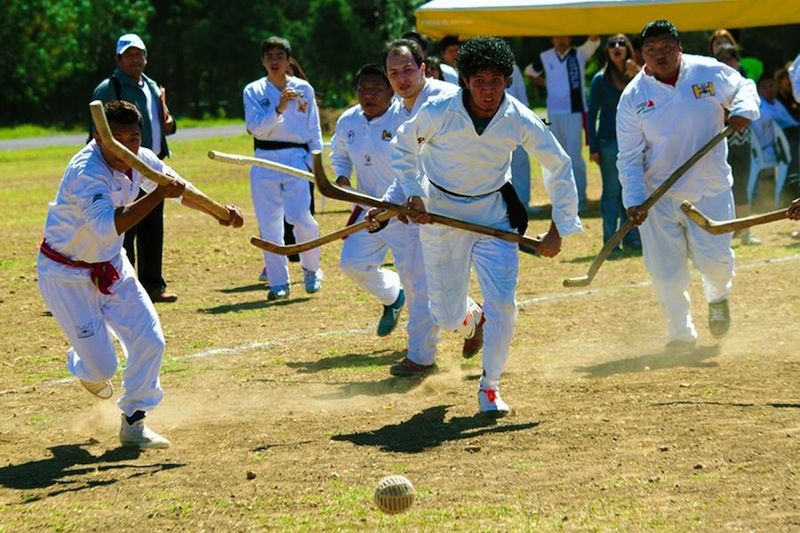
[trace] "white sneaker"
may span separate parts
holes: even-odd
[[[127,421],[124,412],[121,416],[121,426],[119,436],[122,446],[126,446],[153,449],[162,449],[167,448],[171,445],[169,440],[148,428],[145,424],[143,418],[130,425]]]
[[[480,388],[478,391],[478,400],[480,412],[496,418],[505,417],[509,412],[509,407],[501,398],[498,390]]]
[[[112,397],[114,392],[113,386],[110,380],[107,380],[103,382],[93,382],[85,380],[79,380],[81,384],[87,391],[101,399],[108,399]]]

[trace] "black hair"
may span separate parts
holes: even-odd
[[[291,47],[290,43],[287,39],[277,36],[272,36],[262,41],[260,49],[260,54],[262,58],[269,50],[274,48],[278,48],[282,50],[287,54],[287,58],[291,57]]]
[[[644,44],[647,39],[659,37],[665,35],[672,37],[676,41],[680,44],[680,37],[677,27],[667,20],[663,19],[659,19],[648,22],[643,29],[641,33],[641,43]]]
[[[416,42],[419,46],[423,53],[426,52],[428,48],[426,40],[422,36],[422,35],[414,31],[408,31],[401,36],[402,39],[407,39]]]
[[[367,76],[376,76],[381,78],[387,86],[392,88],[383,68],[379,65],[374,63],[369,63],[362,66],[357,72],[354,79],[354,82],[357,87],[362,77]]]
[[[440,49],[443,53],[448,47],[461,44],[457,36],[449,35],[444,37],[440,41]]]
[[[127,101],[121,100],[111,100],[104,104],[105,113],[109,124],[124,125],[124,126],[136,124],[141,128],[142,117],[137,107],[133,104]]]
[[[467,79],[483,70],[493,70],[510,79],[512,75],[515,59],[512,51],[509,46],[504,40],[493,37],[481,37],[467,40],[462,44],[457,61],[457,68],[461,77]]]
[[[387,57],[390,53],[394,53],[403,47],[408,48],[417,66],[420,67],[423,63],[423,55],[421,50],[416,41],[409,39],[403,38],[393,40],[387,43],[384,48],[383,63],[386,64]]]
[[[424,62],[426,66],[426,75],[430,76],[432,73],[432,69],[438,70],[439,75],[435,78],[444,81],[442,69],[442,61],[438,57],[434,56],[429,56],[425,58]]]

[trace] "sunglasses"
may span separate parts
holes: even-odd
[[[625,48],[626,46],[626,42],[621,40],[616,40],[614,41],[608,41],[607,43],[607,47],[610,48],[614,48],[618,47]]]

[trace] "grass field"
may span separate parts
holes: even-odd
[[[166,209],[165,275],[179,302],[156,305],[168,341],[162,376],[165,400],[147,421],[174,442],[169,450],[141,452],[117,447],[118,413],[114,403],[95,400],[67,375],[63,361],[68,344],[37,292],[35,262],[46,209],[73,148],[0,152],[0,325],[4,333],[0,348],[0,531],[76,531],[445,530],[800,531],[800,344],[798,286],[800,244],[788,236],[794,225],[785,221],[756,229],[763,246],[737,247],[737,276],[732,300],[733,332],[722,342],[713,341],[706,329],[707,310],[697,275],[692,286],[693,312],[702,338],[696,351],[679,355],[664,351],[665,324],[637,254],[608,261],[588,289],[564,289],[562,279],[583,274],[601,246],[598,170],[590,164],[590,209],[583,234],[565,239],[562,254],[552,261],[520,256],[519,318],[502,390],[513,415],[496,422],[476,415],[476,389],[481,359],[462,360],[456,335],[444,332],[438,359],[441,372],[420,382],[389,377],[388,367],[402,357],[406,339],[402,328],[383,340],[373,334],[381,307],[337,271],[339,242],[323,249],[324,289],[314,296],[303,293],[299,265],[292,264],[292,299],[268,304],[265,287],[256,280],[261,267],[260,253],[247,242],[257,230],[249,197],[248,170],[208,161],[208,149],[248,154],[250,141],[243,137],[175,142],[172,165],[211,197],[242,206],[247,221],[241,230],[222,228],[208,217],[170,202]],[[396,516],[382,515],[370,501],[377,480],[395,472],[409,477],[417,488],[417,501],[410,512]],[[318,219],[324,234],[342,226],[349,206],[317,197]],[[540,179],[535,171],[532,204],[546,205]],[[549,223],[541,216],[531,221],[530,233],[544,231]]]

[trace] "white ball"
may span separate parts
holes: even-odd
[[[399,475],[385,476],[378,483],[374,495],[374,500],[379,509],[388,514],[398,514],[407,511],[413,504],[415,497],[415,490],[412,484],[406,477]]]

